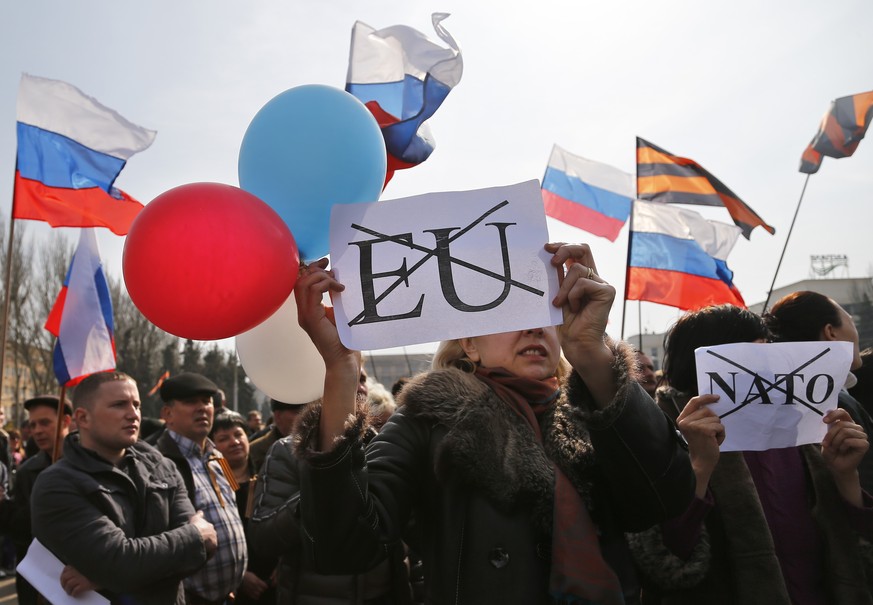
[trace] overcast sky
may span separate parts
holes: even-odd
[[[405,23],[433,36],[429,15],[437,10],[453,14],[443,24],[462,48],[465,66],[462,80],[430,123],[438,146],[430,159],[415,169],[398,173],[383,195],[384,200],[435,191],[482,188],[541,178],[554,142],[576,154],[634,172],[636,135],[702,164],[778,230],[774,237],[757,228],[749,241],[740,239],[729,259],[736,283],[749,305],[765,299],[805,177],[797,171],[799,159],[832,99],[873,89],[873,1],[859,0],[628,1],[488,1],[312,0],[207,1],[30,0],[3,4],[0,35],[0,164],[0,210],[8,222],[15,157],[15,101],[21,72],[68,81],[138,124],[159,131],[154,146],[131,159],[116,184],[144,203],[176,185],[207,180],[237,185],[238,144],[254,114],[277,93],[309,82],[344,87],[351,27],[359,19],[376,28]],[[864,141],[851,159],[825,159],[820,173],[812,176],[776,287],[808,277],[811,254],[847,254],[851,278],[873,273],[873,142]],[[590,242],[602,275],[622,293],[627,250],[627,226],[615,243],[550,222],[552,239]],[[663,331],[678,316],[674,309],[643,302],[642,323],[646,331]],[[112,274],[120,274],[123,239],[106,231],[99,236],[105,265]],[[626,335],[637,333],[637,302],[629,302]],[[613,309],[610,331],[618,336],[623,305],[619,298]],[[726,210],[695,208],[709,218],[731,222]],[[50,228],[27,220],[30,236],[47,238]]]

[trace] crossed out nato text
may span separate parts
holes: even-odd
[[[789,373],[774,375],[774,381],[769,381],[756,372],[724,356],[710,350],[705,352],[735,367],[752,376],[752,383],[743,401],[735,408],[719,416],[721,418],[731,415],[751,403],[772,404],[770,392],[774,390],[785,395],[784,405],[797,403],[822,416],[824,412],[816,408],[813,404],[820,404],[830,396],[834,389],[834,378],[826,374],[814,374],[806,383],[805,391],[806,401],[797,395],[795,379],[799,379],[801,390],[806,376],[799,372],[827,354],[831,349],[827,348]],[[731,385],[719,372],[706,372],[710,379],[710,393],[714,383],[736,403],[736,377],[739,372],[727,372],[731,377]],[[820,380],[824,380],[824,395],[816,402],[814,398],[815,390]]]
[[[348,242],[359,247],[363,310],[348,322],[348,326],[420,317],[425,297],[423,293],[414,308],[410,312],[381,316],[376,306],[401,284],[409,288],[409,277],[429,260],[436,257],[438,266],[441,290],[447,302],[456,309],[463,312],[480,312],[495,308],[505,300],[513,286],[538,296],[543,296],[545,292],[512,279],[506,230],[517,223],[497,222],[485,223],[498,229],[502,257],[503,275],[453,256],[450,252],[450,244],[467,233],[487,217],[510,203],[506,199],[488,210],[465,227],[453,227],[422,230],[432,234],[435,240],[435,246],[430,248],[414,243],[411,233],[388,235],[357,224],[351,224],[352,228],[372,236],[370,240]],[[503,290],[493,301],[484,304],[476,305],[466,303],[460,299],[455,286],[452,268],[453,263],[491,278],[503,283]],[[409,269],[405,256],[400,267],[393,271],[373,272],[373,245],[391,242],[426,254]],[[376,297],[374,280],[393,276],[398,278],[380,294]]]

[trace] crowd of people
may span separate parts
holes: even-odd
[[[170,605],[499,603],[809,605],[873,604],[873,458],[866,435],[873,429],[871,387],[852,316],[831,299],[813,292],[797,292],[778,301],[764,316],[726,304],[684,313],[667,334],[663,367],[658,373],[648,355],[606,335],[615,289],[600,277],[587,245],[546,244],[546,250],[563,279],[552,303],[563,312],[563,324],[443,341],[428,372],[404,378],[388,389],[365,376],[360,353],[344,347],[322,297],[344,290],[323,260],[302,268],[295,290],[299,320],[326,365],[323,397],[307,404],[271,400],[267,425],[257,410],[244,416],[223,407],[221,390],[207,377],[189,372],[171,377],[161,385],[161,421],[146,435],[136,382],[121,372],[94,373],[74,388],[71,403],[48,396],[27,400],[28,430],[37,450],[26,454],[21,433],[2,434],[0,529],[12,547],[3,559],[19,562],[36,539],[65,566],[57,582],[72,597],[96,590],[112,603]],[[719,396],[698,393],[694,349],[722,343],[845,341],[853,344],[852,369],[835,408],[825,413],[822,443],[761,451],[721,452],[727,429],[710,407]],[[29,605],[46,601],[18,574],[18,603]],[[63,451],[52,454],[59,435]]]

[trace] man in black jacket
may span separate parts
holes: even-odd
[[[41,474],[33,490],[33,535],[67,565],[59,578],[61,585],[68,594],[76,598],[88,590],[102,590],[114,602],[162,605],[185,603],[181,580],[204,564],[217,547],[215,529],[191,505],[181,477],[173,464],[148,445],[137,442],[141,414],[137,386],[130,377],[120,372],[101,372],[87,377],[74,392],[75,418],[80,431],[67,436],[64,458]]]
[[[31,497],[35,480],[50,465],[57,432],[59,398],[51,395],[43,395],[26,400],[23,407],[30,413],[28,422],[32,436],[39,449],[36,455],[27,458],[17,470],[13,479],[10,498],[0,502],[0,522],[15,543],[16,557],[19,562],[24,558],[33,538],[31,527]],[[16,588],[19,605],[38,605],[38,592],[19,574],[16,578]],[[64,402],[64,412],[61,418],[60,437],[65,437],[68,433],[72,415],[72,409],[68,403]]]
[[[213,382],[200,374],[183,372],[165,381],[160,388],[160,394],[165,404],[162,413],[167,429],[157,442],[157,449],[175,465],[181,474],[193,503],[215,527],[218,537],[218,549],[214,557],[201,569],[186,578],[184,584],[188,605],[222,605],[242,582],[248,560],[244,528],[237,509],[234,491],[233,474],[223,457],[208,437],[214,418],[213,395],[219,390]]]

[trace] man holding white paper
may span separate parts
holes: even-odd
[[[182,478],[173,464],[152,447],[137,441],[141,416],[137,387],[130,377],[120,372],[101,372],[90,376],[77,386],[73,396],[74,414],[80,432],[65,439],[64,458],[41,474],[35,485],[33,495],[33,535],[66,565],[59,580],[66,593],[75,596],[99,589],[115,602],[162,605],[186,603],[180,579],[201,567],[217,548],[216,531],[190,503]]]

